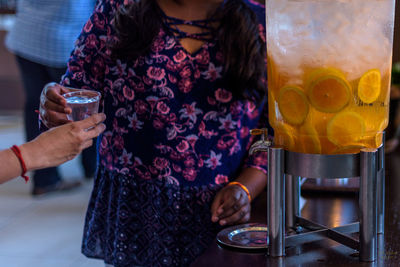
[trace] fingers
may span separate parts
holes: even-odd
[[[215,197],[211,207],[211,220],[212,222],[216,222],[220,219],[219,218],[218,216],[220,212],[218,212],[222,203],[222,192],[220,192],[220,193],[215,196],[217,197]]]
[[[40,114],[42,119],[45,124],[48,128],[50,128],[65,124],[69,122],[70,122],[67,118],[65,114],[61,114],[56,112],[50,111],[45,112],[47,113],[43,113],[41,109]]]
[[[54,83],[50,83],[48,84],[47,84],[43,90],[44,90],[44,94],[47,100],[48,100],[62,106],[66,107],[66,101],[64,97],[62,97],[62,94],[67,93],[70,91],[66,88],[58,84]]]
[[[69,90],[55,83],[50,83],[45,86],[40,97],[40,115],[44,124],[48,127],[52,127],[60,125],[69,122],[64,115],[71,113],[71,109],[66,106],[66,100],[61,95]]]
[[[105,120],[106,119],[106,115],[103,113],[97,113],[81,121],[77,122],[77,125],[83,129],[87,129],[95,126],[99,124]]]
[[[93,145],[93,141],[91,138],[90,140],[86,140],[82,145],[81,150],[83,150],[87,148],[92,146]]]
[[[71,109],[66,106],[66,103],[64,98],[62,97],[63,98],[65,103],[64,104],[60,104],[56,102],[51,101],[45,101],[43,105],[44,109],[48,111],[52,111],[60,113],[71,113]]]
[[[243,206],[239,209],[239,210],[228,217],[224,218],[225,219],[220,220],[220,225],[227,225],[241,223],[247,222],[250,218],[250,204],[248,204]]]
[[[106,128],[105,124],[101,123],[96,126],[91,128],[90,130],[86,132],[87,134],[87,138],[93,139],[94,138],[100,135]]]
[[[219,220],[220,225],[224,225],[242,221],[248,220],[250,216],[249,212],[250,208],[250,204],[246,194],[240,190],[237,190],[236,187],[228,186],[223,189],[219,192],[215,198],[211,208],[211,218],[212,222],[218,222]]]
[[[241,210],[247,203],[248,205],[248,199],[240,193],[235,193],[237,194],[232,195],[225,201],[221,207],[223,211],[219,216],[220,221],[221,220],[223,220],[235,214]]]
[[[81,131],[83,130],[82,137],[85,140],[94,138],[101,134],[106,128],[105,124],[101,123],[106,119],[106,117],[104,113],[100,113],[90,116],[90,117],[83,120],[82,121],[74,122],[75,126]]]

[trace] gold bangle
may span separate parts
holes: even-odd
[[[227,186],[236,185],[243,189],[246,193],[250,203],[251,201],[251,196],[249,191],[247,187],[242,184],[242,183],[234,181],[235,182],[231,182],[227,184],[229,185]]]

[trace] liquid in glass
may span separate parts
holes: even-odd
[[[74,121],[79,121],[85,119],[90,116],[98,112],[100,97],[101,96],[99,92],[87,90],[77,90],[79,91],[74,91],[63,95],[67,102],[67,106],[72,109],[72,113],[67,114],[68,119]]]

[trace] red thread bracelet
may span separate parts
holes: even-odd
[[[12,150],[18,159],[20,163],[22,170],[21,177],[24,178],[25,182],[27,183],[29,181],[29,177],[26,174],[27,171],[25,162],[23,158],[20,150],[18,146],[14,145],[10,148]]]
[[[236,185],[243,189],[246,193],[250,203],[251,201],[251,196],[249,191],[247,187],[242,184],[242,183],[234,181],[235,182],[232,182],[228,183],[228,186],[232,185]]]

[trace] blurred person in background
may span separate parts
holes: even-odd
[[[62,76],[66,72],[67,62],[75,41],[85,23],[94,9],[95,0],[19,0],[17,4],[16,22],[6,38],[6,46],[16,57],[23,83],[25,95],[24,121],[26,140],[30,141],[40,134],[35,110],[38,110],[40,94],[43,86],[51,81],[60,81]],[[56,167],[34,171],[32,195],[41,195],[51,192],[73,189],[81,185],[79,181],[70,182],[62,179]],[[93,178],[96,168],[96,145],[94,144],[82,152],[81,162],[83,167],[85,178]]]

